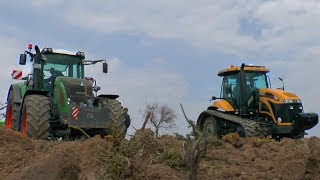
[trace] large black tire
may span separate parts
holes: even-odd
[[[218,129],[218,124],[215,118],[211,116],[207,116],[209,117],[206,117],[203,125],[203,130],[202,128],[205,138],[209,138],[220,137]]]
[[[6,128],[11,129],[9,128],[19,131],[20,129],[20,121],[19,123],[20,117],[20,103],[14,102],[14,97],[13,90],[10,90],[7,104],[6,113],[5,124]]]
[[[109,122],[113,122],[111,123],[111,127],[106,127],[106,129],[111,130],[111,133],[113,135],[117,137],[115,138],[119,138],[124,139],[126,135],[127,129],[125,123],[126,120],[125,113],[124,109],[119,101],[114,99],[109,99],[105,101],[104,102],[104,106],[109,109],[110,114],[109,115],[107,118],[108,123]],[[114,132],[112,132],[113,129]]]
[[[50,131],[50,125],[49,121],[50,117],[50,98],[46,96],[40,95],[29,95],[25,97],[23,105],[22,114],[22,134],[30,138],[39,139],[46,139],[48,138],[50,134],[49,129]]]

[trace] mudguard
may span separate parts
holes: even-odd
[[[116,99],[120,96],[119,95],[105,94],[101,94],[97,96],[100,97],[111,99]]]
[[[12,84],[9,89],[7,97],[7,102],[8,100],[10,91],[12,90],[14,95],[13,102],[16,103],[21,103],[22,101],[22,97],[20,89],[20,85],[18,84]]]

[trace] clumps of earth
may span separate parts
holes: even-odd
[[[103,139],[99,136],[87,139],[81,139],[73,141],[51,141],[27,139],[22,137],[19,133],[0,127],[0,179],[44,179],[48,180],[55,179],[149,179],[185,179],[187,174],[185,161],[186,155],[186,140],[169,135],[164,135],[156,139],[151,129],[139,130],[128,140],[123,140],[117,144],[111,137]],[[198,179],[320,179],[320,138],[314,137],[297,140],[285,139],[279,142],[271,139],[251,138],[241,138],[235,134],[230,134],[219,140],[217,139],[208,144],[206,151],[200,162],[198,170]]]

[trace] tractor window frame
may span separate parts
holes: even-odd
[[[230,99],[232,102],[232,99],[231,94],[232,94],[233,98],[235,96],[234,92],[236,88],[238,82],[239,87],[240,85],[239,80],[240,82],[239,75],[240,74],[234,74],[232,75],[224,76],[222,82],[220,97],[224,99]],[[229,93],[226,92],[227,87],[228,85],[231,89],[231,93]]]
[[[264,72],[256,72],[248,71],[250,72],[246,72],[246,83],[247,89],[251,87],[252,88],[260,89],[265,88],[269,88],[269,85],[266,73]]]
[[[55,70],[61,72],[64,76],[68,77],[79,78],[83,79],[84,78],[84,74],[82,60],[80,57],[70,55],[51,53],[53,54],[48,54],[44,55],[43,72],[44,78],[48,78],[51,76],[50,72],[50,68],[55,68]]]

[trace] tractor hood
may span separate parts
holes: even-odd
[[[301,101],[300,99],[296,94],[282,90],[276,89],[274,89],[263,88],[259,90],[260,97],[268,97],[276,101],[279,101],[283,103],[301,103]]]
[[[69,97],[70,95],[77,96],[90,96],[93,94],[92,89],[92,83],[86,80],[77,78],[66,77],[62,77],[60,78],[61,84],[62,82],[64,86],[67,94]]]
[[[70,77],[68,77],[60,76],[55,79],[54,88],[54,93],[53,97],[55,97],[53,103],[57,105],[57,109],[59,113],[64,113],[64,114],[69,112],[69,108],[71,103],[78,104],[85,102],[87,97],[89,96],[93,96],[93,91],[92,84],[90,81],[82,79]]]

